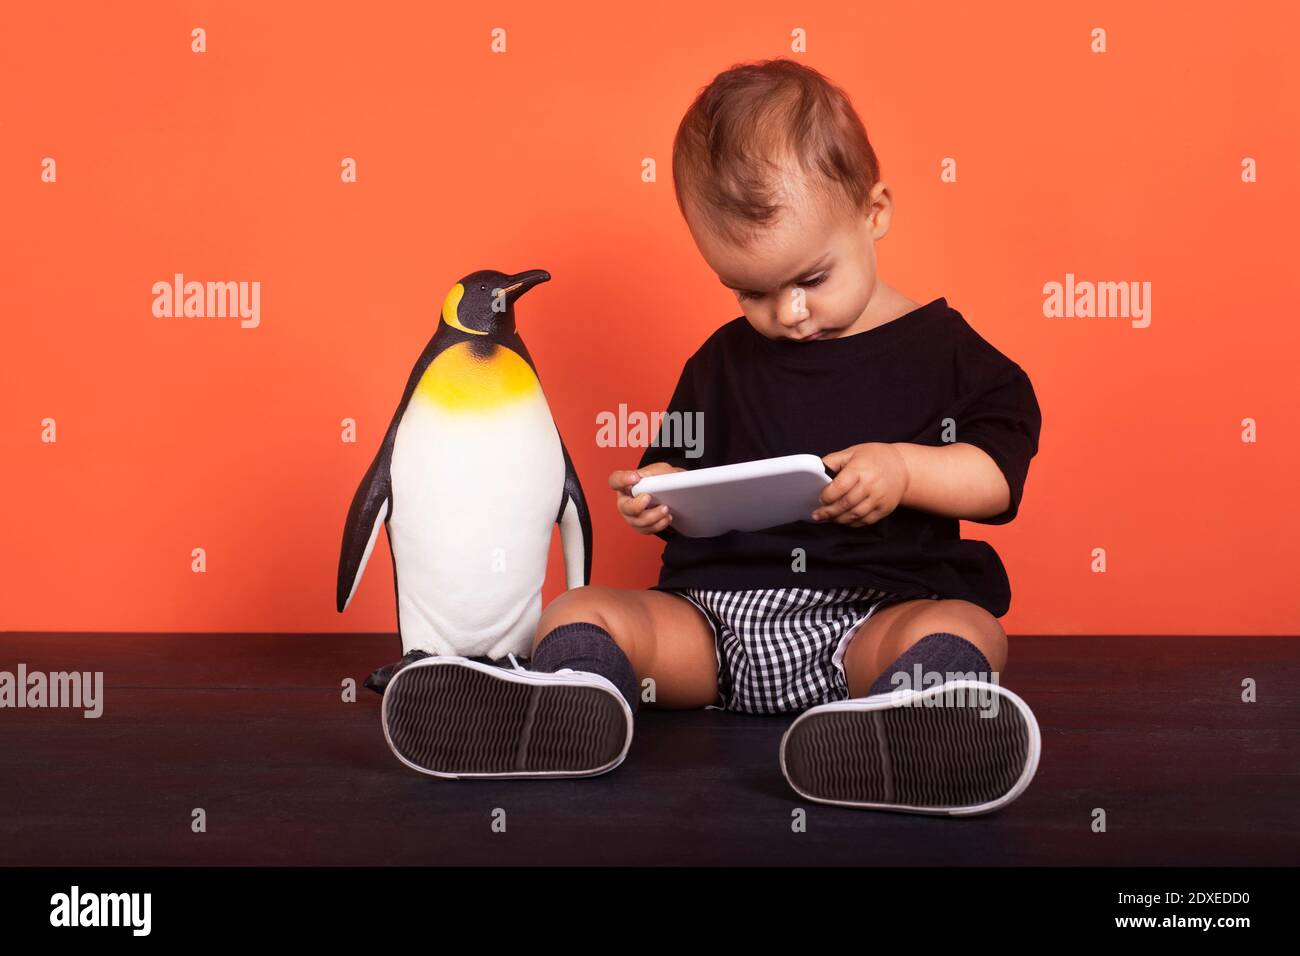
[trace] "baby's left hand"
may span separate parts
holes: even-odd
[[[857,445],[823,456],[824,465],[839,472],[819,497],[823,505],[810,515],[815,522],[831,518],[852,528],[872,524],[890,514],[899,504],[909,484],[910,477],[903,454],[890,443],[873,442]]]

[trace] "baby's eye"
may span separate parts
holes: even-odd
[[[736,291],[737,298],[741,301],[745,301],[761,297],[745,291]]]
[[[824,272],[801,283],[801,285],[809,287],[814,287],[823,283],[828,278],[828,272]]]

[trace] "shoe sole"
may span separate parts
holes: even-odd
[[[1034,714],[1018,695],[990,683],[958,679],[923,691],[905,691],[820,705],[804,712],[787,729],[780,746],[781,768],[791,786],[805,798],[826,804],[924,814],[963,816],[992,812],[1019,797],[1034,776],[1041,751],[1041,734]],[[952,692],[967,701],[967,688],[990,689],[998,696],[997,714],[983,717],[979,706],[925,705],[926,700]]]
[[[426,774],[453,779],[485,777],[568,777],[597,775],[615,768],[625,757],[633,733],[631,708],[613,685],[600,676],[521,671],[450,656],[437,656],[413,662],[392,676],[382,700],[381,719],[386,740],[396,756],[409,767]]]

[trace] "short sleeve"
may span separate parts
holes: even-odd
[[[1009,507],[997,515],[969,520],[979,523],[996,525],[1008,523],[1018,514],[1031,459],[1037,453],[1041,424],[1041,413],[1032,384],[1026,373],[1017,365],[1011,363],[994,378],[976,387],[963,398],[960,411],[955,414],[955,441],[970,444],[981,449],[991,457],[1006,478],[1010,494]]]
[[[688,457],[694,443],[702,439],[695,426],[703,416],[698,404],[697,391],[695,387],[695,360],[693,355],[685,364],[659,427],[637,465],[638,470],[656,462],[664,462],[676,468],[690,469],[698,465],[700,457]],[[655,534],[666,541],[679,534],[671,524]]]

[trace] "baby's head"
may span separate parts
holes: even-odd
[[[874,242],[888,231],[892,204],[889,188],[879,178],[879,165],[864,128],[845,93],[816,71],[786,58],[736,66],[720,74],[701,91],[679,125],[673,148],[673,172],[677,201],[700,252],[726,286],[733,289],[750,325],[769,338],[835,337],[856,332],[878,286]]]

